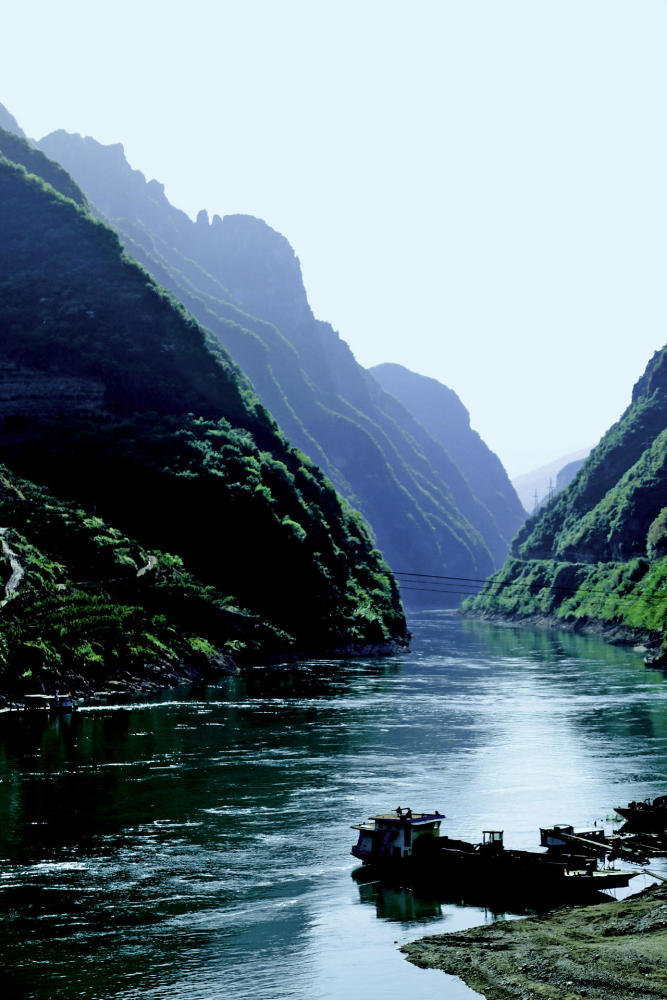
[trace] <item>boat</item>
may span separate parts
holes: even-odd
[[[350,852],[366,866],[373,868],[379,877],[399,878],[413,883],[427,880],[432,884],[469,891],[473,889],[493,893],[533,896],[566,901],[589,897],[608,890],[627,886],[636,873],[612,868],[599,868],[596,857],[509,849],[504,847],[504,833],[500,830],[483,830],[481,843],[471,843],[441,835],[440,828],[444,816],[438,812],[416,812],[400,809],[370,817],[367,822],[352,825],[360,836]]]
[[[558,823],[549,828],[540,828],[540,845],[549,849],[571,852],[574,845],[579,849],[579,853],[605,853],[607,849],[605,834],[603,828],[598,828],[583,830],[575,830],[571,824]]]
[[[25,711],[36,711],[54,713],[69,713],[75,710],[76,706],[72,698],[71,693],[63,694],[40,694],[28,694],[24,695],[19,703],[19,707]]]
[[[661,856],[667,849],[667,839],[656,833],[626,832],[617,832],[606,834],[603,828],[599,827],[583,830],[575,830],[570,824],[555,824],[552,828],[540,828],[540,844],[551,852],[564,854],[573,853],[606,856],[611,860],[618,859],[638,864],[645,864],[653,857]]]
[[[667,795],[661,795],[652,800],[648,798],[642,801],[633,801],[623,807],[615,807],[617,812],[626,820],[626,827],[633,830],[649,832],[667,833]]]

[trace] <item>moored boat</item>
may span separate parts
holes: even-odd
[[[667,833],[667,794],[652,799],[648,798],[642,801],[633,801],[623,807],[615,807],[617,812],[625,819],[628,829],[650,832]]]
[[[26,694],[19,703],[19,707],[26,711],[37,711],[53,713],[68,713],[73,711],[76,707],[71,694],[60,694],[56,692],[55,694]]]
[[[475,844],[441,835],[442,814],[398,809],[371,818],[366,822],[352,826],[359,832],[358,843],[352,847],[352,854],[366,865],[375,869],[380,877],[385,875],[415,881],[428,880],[434,884],[471,889],[563,900],[574,900],[628,885],[629,881],[637,873],[610,868],[599,868],[596,857],[506,849],[502,830],[483,831],[482,842]]]

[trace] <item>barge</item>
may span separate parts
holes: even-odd
[[[636,873],[609,867],[599,867],[596,857],[568,854],[558,854],[509,849],[505,848],[503,830],[484,830],[481,842],[475,844],[441,835],[440,828],[444,816],[438,812],[416,812],[400,809],[379,815],[352,827],[360,835],[350,853],[379,876],[429,884],[442,888],[539,897],[543,899],[567,901],[593,897],[598,893],[627,886]]]

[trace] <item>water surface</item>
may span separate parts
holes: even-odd
[[[442,832],[476,841],[486,827],[503,829],[509,846],[536,848],[540,824],[604,822],[617,804],[667,791],[667,685],[663,674],[644,669],[640,654],[576,636],[460,621],[452,614],[433,612],[414,618],[412,652],[388,660],[306,663],[252,673],[202,689],[184,689],[138,704],[92,706],[49,724],[5,717],[0,721],[0,923],[4,996],[25,998],[185,1000],[326,1000],[360,996],[397,1000],[409,991],[423,999],[469,1000],[477,995],[455,979],[408,965],[396,945],[420,935],[469,927],[494,918],[494,912],[353,881],[350,824],[397,805],[446,813]]]

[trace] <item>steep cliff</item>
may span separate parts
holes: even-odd
[[[547,616],[571,624],[603,623],[637,633],[644,631],[657,638],[664,637],[667,615],[667,346],[655,354],[633,391],[631,403],[616,424],[608,431],[564,490],[529,519],[513,541],[511,558],[469,608],[475,612],[513,617]]]
[[[0,103],[0,128],[4,129],[25,139],[25,134],[18,124],[14,117],[3,104]]]
[[[500,527],[494,513],[477,496],[451,456],[392,395],[358,365],[349,348],[329,324],[314,319],[302,281],[299,262],[286,239],[260,220],[247,216],[210,217],[202,210],[194,223],[167,202],[162,186],[128,167],[120,146],[108,146],[60,131],[41,139],[40,148],[67,168],[77,180],[96,209],[118,229],[128,250],[203,323],[212,330],[250,379],[256,391],[292,441],[318,463],[341,492],[371,523],[378,545],[391,565],[402,570],[484,576],[504,557],[510,528]]]
[[[371,374],[387,391],[398,399],[422,425],[431,437],[442,446],[461,472],[475,497],[484,504],[496,526],[496,535],[482,531],[497,562],[502,562],[506,556],[510,542],[525,519],[525,511],[500,460],[471,427],[469,413],[455,392],[435,379],[419,375],[398,364],[381,364],[370,369]]]
[[[273,635],[283,635],[283,648],[314,652],[402,640],[406,628],[395,586],[360,517],[341,501],[318,468],[290,446],[246,380],[216,340],[122,251],[116,234],[79,205],[18,164],[0,156],[0,330],[0,380],[6,387],[0,419],[3,459],[14,473],[48,487],[55,495],[71,499],[147,549],[165,550],[180,558],[202,586],[224,594],[265,622]],[[21,153],[28,162],[31,152],[26,143]]]

